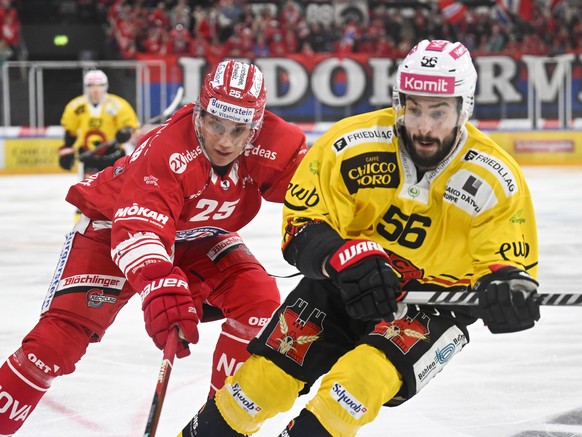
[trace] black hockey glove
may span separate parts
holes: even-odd
[[[382,319],[388,321],[394,320],[394,315],[398,310],[397,301],[404,297],[398,277],[388,262],[388,257],[382,247],[376,242],[365,240],[351,240],[342,245],[328,260],[325,267],[333,283],[338,287],[345,302],[347,313],[354,318],[369,321]]]
[[[474,288],[479,294],[479,305],[480,315],[488,328],[493,333],[507,333],[525,330],[533,327],[535,323],[540,317],[539,303],[536,302],[535,295],[539,284],[526,271],[510,266],[504,266],[484,276],[477,281]]]
[[[59,158],[59,165],[65,170],[71,170],[74,164],[75,160],[75,152],[74,148],[66,145],[62,145],[58,150]]]
[[[120,148],[119,146],[115,145],[115,147],[112,146],[109,148],[114,150],[108,154],[109,150],[104,154],[97,155],[92,153],[84,153],[79,156],[79,160],[85,165],[85,169],[94,169],[99,171],[114,164],[116,160],[126,155],[124,149]]]
[[[133,134],[133,128],[129,127],[123,127],[116,132],[116,138],[115,136],[116,141],[118,144],[122,144],[130,140],[130,139]]]

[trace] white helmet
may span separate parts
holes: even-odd
[[[477,78],[477,74],[468,49],[460,42],[451,42],[444,40],[423,40],[412,49],[399,66],[397,73],[396,82],[393,92],[393,106],[395,110],[398,124],[403,122],[405,95],[412,95],[436,97],[462,97],[459,115],[459,126],[464,124],[472,114],[474,106],[474,96]]]
[[[104,85],[107,90],[108,84],[108,79],[106,75],[103,71],[99,70],[90,70],[85,74],[83,82],[85,87],[92,85]]]

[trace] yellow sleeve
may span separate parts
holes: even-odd
[[[482,276],[491,272],[488,266],[496,264],[511,265],[527,271],[532,277],[537,278],[538,270],[538,244],[536,220],[531,195],[527,184],[519,167],[511,159],[505,159],[501,156],[500,162],[507,166],[511,178],[512,184],[496,190],[497,204],[486,213],[479,216],[474,221],[470,231],[469,240],[469,249],[474,265],[474,275],[471,281],[473,285]]]
[[[81,120],[80,116],[78,114],[84,104],[81,96],[80,96],[70,101],[67,105],[66,105],[62,115],[60,123],[64,129],[74,136],[78,136],[78,131],[80,126]]]
[[[135,130],[139,128],[139,121],[135,111],[131,105],[124,99],[117,97],[120,107],[119,112],[117,116],[117,125],[118,129],[125,127],[131,127]]]
[[[323,221],[339,232],[342,227],[342,222],[351,220],[354,205],[340,176],[339,168],[341,161],[331,149],[333,141],[341,128],[336,125],[326,132],[309,150],[294,174],[286,194],[283,212],[283,246],[291,235],[286,231],[299,228],[309,221]]]

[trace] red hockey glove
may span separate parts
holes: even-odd
[[[345,302],[347,312],[352,318],[370,321],[382,319],[388,321],[394,320],[394,313],[398,312],[397,301],[404,297],[398,277],[388,262],[388,257],[383,248],[377,243],[366,240],[351,240],[342,245],[329,259],[326,265],[326,269],[333,283],[338,287]]]
[[[144,315],[146,331],[160,350],[164,348],[170,331],[176,324],[180,329],[180,336],[184,341],[179,345],[176,357],[182,358],[190,354],[187,343],[196,344],[199,339],[197,326],[199,319],[189,288],[186,277],[180,269],[168,263],[158,263],[144,266],[134,280],[134,284],[139,284],[140,293]]]
[[[74,164],[75,158],[75,151],[73,147],[69,147],[64,145],[58,149],[59,159],[59,165],[65,170],[71,170]]]
[[[527,272],[511,266],[490,266],[492,273],[486,275],[479,279],[475,285],[475,291],[480,292],[479,299],[479,308],[481,317],[490,331],[494,333],[506,333],[519,331],[531,328],[540,317],[540,308],[535,299],[535,293],[539,284]]]

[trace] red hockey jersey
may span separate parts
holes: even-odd
[[[188,104],[176,112],[166,123],[147,134],[136,147],[132,154],[118,160],[114,165],[72,186],[65,199],[75,206],[86,216],[95,221],[112,222],[112,254],[114,260],[126,275],[128,270],[160,259],[171,260],[175,240],[187,240],[215,232],[216,228],[229,231],[237,231],[252,220],[259,211],[262,199],[282,203],[291,177],[307,150],[304,133],[298,128],[266,110],[263,126],[258,137],[230,166],[224,177],[216,173],[202,150],[194,130],[193,119],[194,104]]]

